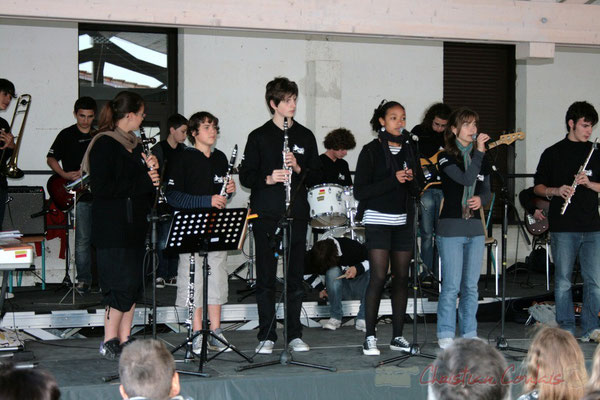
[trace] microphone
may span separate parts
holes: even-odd
[[[419,141],[419,137],[406,129],[402,128],[401,129],[401,134],[406,134],[409,138],[415,142],[417,142]]]
[[[477,139],[478,135],[478,134],[476,133],[472,135],[472,139],[474,143]]]

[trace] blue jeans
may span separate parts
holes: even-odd
[[[478,282],[483,261],[484,249],[484,235],[472,237],[437,237],[437,243],[442,262],[442,288],[438,302],[437,335],[439,339],[454,337],[456,328],[456,301],[460,291],[460,297],[458,309],[459,329],[461,337],[470,338],[477,336],[477,325],[476,316],[478,305]]]
[[[434,237],[438,222],[441,203],[443,198],[443,194],[442,190],[432,187],[425,191],[421,198],[421,221],[420,226],[421,248],[421,258],[426,267],[437,277],[438,273],[436,266],[436,261],[434,258]]]
[[[91,269],[91,261],[92,257],[91,240],[92,210],[92,202],[81,201],[76,204],[75,229],[75,261],[77,272],[77,281],[91,284],[92,280]]]
[[[166,246],[169,230],[172,219],[167,220],[169,221],[164,221],[158,222],[157,229],[158,243],[157,245],[158,261],[156,276],[165,279],[170,279],[177,276],[178,269],[179,255],[177,254],[164,254],[164,250]]]
[[[581,317],[583,336],[599,327],[598,316],[600,309],[600,268],[598,268],[598,262],[600,255],[600,232],[551,232],[551,248],[555,269],[555,290],[556,320],[560,327],[575,334],[575,319],[571,288],[571,280],[574,263],[578,255],[583,279],[583,305]]]
[[[335,279],[343,274],[341,267],[333,267],[327,270],[325,277],[325,281],[329,305],[330,303],[330,317],[341,321],[343,316],[342,305],[342,300],[353,300],[360,299],[361,302],[356,319],[365,319],[365,312],[364,308],[365,300],[365,295],[369,282],[370,273],[368,271],[352,279]]]

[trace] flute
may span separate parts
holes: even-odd
[[[237,155],[238,148],[237,143],[233,148],[227,171],[225,178],[223,180],[223,184],[220,193],[220,195],[225,197],[227,196],[226,189],[228,184],[231,180],[232,178],[231,176],[236,159]]]
[[[571,202],[571,198],[575,193],[576,188],[578,185],[577,180],[577,176],[584,171],[585,171],[593,153],[597,147],[598,138],[596,138],[592,144],[592,147],[586,159],[579,169],[571,186],[573,190],[569,196],[565,200],[561,209],[561,215],[564,215],[568,206]]]

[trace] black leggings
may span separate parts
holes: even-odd
[[[393,339],[398,336],[402,336],[404,317],[406,311],[408,290],[408,274],[412,251],[392,251],[384,249],[369,249],[370,275],[370,282],[367,290],[365,307],[366,315],[366,336],[375,336],[375,328],[377,321],[379,306],[386,279],[388,268],[388,264],[391,263],[392,283],[392,295],[391,299],[392,309]]]

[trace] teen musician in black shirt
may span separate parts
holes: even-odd
[[[302,339],[302,326],[300,322],[300,314],[304,293],[302,281],[306,243],[306,234],[309,212],[306,188],[319,183],[321,166],[315,138],[312,132],[293,119],[295,114],[298,91],[296,83],[280,76],[267,84],[265,98],[273,118],[249,134],[244,153],[244,159],[239,171],[241,184],[251,189],[250,204],[253,213],[257,213],[258,217],[252,225],[255,239],[257,277],[256,296],[259,315],[259,327],[257,352],[270,355],[277,337],[275,330],[275,290],[277,261],[273,248],[276,244],[274,238],[278,222],[286,212],[286,195],[284,183],[291,179],[291,192],[294,201],[290,215],[292,219],[289,250],[288,289],[288,336],[290,348],[294,351],[308,351],[309,347]],[[290,151],[285,153],[285,167],[291,167],[291,172],[283,166],[284,120],[288,123],[288,146]]]

